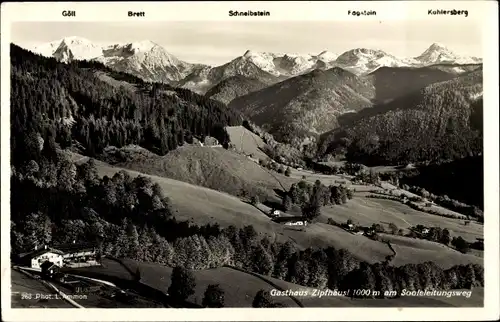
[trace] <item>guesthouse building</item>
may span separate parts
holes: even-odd
[[[63,257],[64,253],[60,250],[45,246],[39,249],[37,248],[30,252],[20,255],[20,260],[22,265],[30,267],[36,269],[41,269],[41,265],[45,262],[48,261],[55,264],[59,266],[63,266]]]

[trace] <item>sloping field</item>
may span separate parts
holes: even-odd
[[[206,188],[167,178],[149,175],[154,181],[159,183],[166,195],[170,197],[173,206],[177,211],[175,215],[178,219],[191,221],[197,224],[217,223],[223,227],[231,225],[241,227],[252,224],[259,233],[268,235],[275,242],[283,242],[290,240],[296,243],[299,248],[332,246],[338,249],[345,248],[351,252],[360,259],[371,263],[384,260],[386,256],[392,254],[386,244],[347,232],[340,228],[322,223],[309,224],[304,231],[272,222],[262,211],[251,205],[243,202],[238,198],[230,195]],[[370,225],[375,222],[393,222],[400,227],[408,227],[404,220],[409,221],[417,217],[413,214],[418,212],[398,202],[393,202],[397,207],[402,206],[406,207],[406,215],[398,208],[392,210],[387,207],[382,207],[377,201],[387,201],[356,197],[343,206],[326,207],[322,209],[324,222],[329,216],[339,222],[344,222],[350,219],[363,225]],[[450,249],[446,256],[440,256],[440,251],[431,251],[417,247],[400,248],[397,258],[398,265],[409,262],[433,260],[447,267],[472,259],[476,262],[476,256],[470,257],[454,251]],[[112,176],[121,169],[101,162],[96,162],[100,175]],[[443,222],[449,222],[454,223],[452,219],[421,213],[422,219],[438,220],[437,224],[444,228]],[[134,171],[128,171],[133,177],[142,174]],[[416,220],[412,225],[420,223],[426,224]],[[74,157],[84,162],[85,158]]]
[[[343,229],[338,227],[321,223],[316,223],[307,226],[306,231],[302,232],[293,230],[285,230],[285,234],[300,245],[309,245],[315,247],[325,247],[332,246],[338,249],[346,249],[355,255],[358,259],[372,263],[378,262],[384,260],[387,255],[391,255],[392,251],[384,243],[372,240],[363,236],[351,234]]]
[[[395,245],[393,247],[397,253],[397,254],[392,263],[393,265],[398,266],[411,263],[415,264],[427,261],[432,261],[444,269],[446,269],[459,264],[467,264],[469,263],[483,265],[483,259],[474,255],[464,254],[450,248],[441,250],[434,250],[415,248],[419,245],[417,243],[414,247]]]
[[[308,245],[320,247],[334,246],[336,249],[344,248],[354,254],[358,259],[372,263],[383,261],[387,255],[392,255],[393,253],[384,242],[375,241],[364,236],[352,234],[338,227],[321,223],[317,223],[307,227],[306,232],[294,231],[289,230],[284,233],[300,245]],[[397,254],[392,263],[393,265],[398,266],[411,263],[421,263],[427,261],[432,261],[441,267],[445,269],[457,264],[477,263],[483,266],[483,259],[477,256],[470,254],[463,254],[455,250],[440,244],[423,240],[400,237],[392,236],[395,243],[392,245]]]
[[[196,282],[195,294],[191,296],[188,300],[201,305],[204,293],[208,285],[213,284],[219,284],[225,293],[225,303],[227,307],[251,307],[254,296],[261,289],[269,291],[273,288],[272,285],[261,279],[252,275],[227,267],[220,268],[194,271]],[[130,260],[124,260],[126,264],[134,270],[139,264],[144,273],[144,278],[142,282],[153,287],[167,290],[170,284],[172,268],[151,263],[141,263]],[[299,307],[290,297],[284,297],[279,300],[290,307]],[[292,284],[296,290],[302,287]]]
[[[483,258],[480,257],[473,254],[463,254],[449,247],[442,244],[426,240],[386,234],[380,234],[381,237],[390,241],[392,246],[397,254],[392,263],[393,265],[398,266],[410,263],[416,264],[425,261],[430,260],[434,262],[438,265],[444,268],[448,268],[454,265],[473,263],[483,265]]]
[[[216,222],[223,227],[231,225],[242,228],[246,225],[253,225],[258,232],[270,236],[273,241],[285,242],[292,239],[301,249],[313,246],[322,247],[333,246],[337,248],[346,248],[352,252],[361,259],[370,262],[374,262],[382,260],[388,255],[392,253],[385,244],[368,239],[361,236],[355,236],[339,228],[324,224],[316,224],[310,225],[303,231],[273,222],[264,214],[253,206],[243,202],[236,197],[213,190],[162,177],[149,176],[160,185],[171,200],[176,211],[176,219],[189,220],[198,224],[212,223]],[[101,175],[111,176],[121,169],[98,162],[98,168]],[[141,174],[133,171],[128,171],[133,177]]]
[[[198,304],[201,304],[206,289],[209,284],[219,284],[225,293],[225,303],[226,307],[251,307],[254,296],[261,289],[270,291],[274,286],[261,279],[252,275],[236,270],[230,268],[222,267],[222,268],[193,271],[196,281],[195,294],[189,297],[188,301]],[[154,263],[143,263],[127,259],[121,260],[125,265],[120,264],[115,260],[103,259],[104,267],[91,267],[78,269],[78,273],[83,274],[90,272],[131,280],[132,276],[129,272],[135,272],[138,266],[140,267],[142,276],[141,282],[156,289],[166,293],[171,282],[172,268]],[[299,306],[288,297],[280,298],[281,302],[291,307]],[[292,285],[296,289],[303,288],[297,285],[286,283]]]
[[[118,166],[149,174],[173,179],[229,193],[233,195],[239,195],[243,189],[250,194],[259,194],[263,196],[275,196],[274,189],[288,189],[294,180],[276,173],[271,173],[246,157],[237,153],[221,148],[186,146],[175,150],[162,157],[155,157],[145,158],[138,161],[130,161],[116,165]]]
[[[257,231],[272,231],[271,225],[277,225],[269,220],[262,212],[253,206],[243,202],[239,198],[218,191],[167,178],[150,175],[146,175],[151,178],[160,185],[165,193],[171,200],[173,206],[176,211],[175,217],[181,220],[190,220],[200,225],[208,223],[212,223],[216,222],[223,226],[233,225],[239,228],[250,224],[254,225]],[[112,176],[117,172],[124,169],[111,166],[98,162],[98,168],[100,175]],[[145,175],[143,174],[135,171],[125,170],[132,176]]]
[[[266,145],[261,138],[244,127],[242,126],[230,126],[225,128],[230,138],[231,143],[235,145],[236,150],[246,155],[252,154],[254,159],[268,159],[268,156],[260,149]]]
[[[358,195],[343,205],[322,208],[322,212],[326,218],[331,218],[339,222],[345,222],[350,219],[359,224],[365,226],[375,223],[388,224],[392,222],[399,228],[406,228],[420,224],[429,227],[436,226],[449,229],[452,236],[461,236],[468,241],[472,242],[479,238],[483,238],[483,226],[477,223],[473,222],[466,226],[464,225],[464,221],[460,219],[455,219],[429,214],[415,210],[397,201],[371,198],[364,198]]]
[[[299,170],[292,168],[291,171],[290,177],[296,180],[303,180],[314,183],[316,180],[320,180],[324,185],[331,185],[336,184],[343,183],[350,187],[352,186],[351,182],[346,177],[338,175],[326,175],[308,170]]]

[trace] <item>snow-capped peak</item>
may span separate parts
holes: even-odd
[[[275,55],[273,54],[261,52],[256,52],[251,50],[247,50],[241,58],[243,61],[239,62],[244,64],[247,60],[252,63],[264,71],[274,75],[280,74],[276,72],[274,63],[273,62]]]
[[[91,46],[93,45],[91,41],[85,38],[76,36],[69,36],[71,37],[66,37],[61,40],[61,43],[64,43],[68,45],[84,45]]]
[[[59,46],[61,44],[61,40],[55,40],[57,41],[52,41],[48,43],[45,43],[36,45],[32,48],[29,48],[34,52],[40,54],[43,56],[52,57],[52,56],[55,51]]]
[[[453,63],[464,64],[477,63],[481,61],[479,58],[473,57],[461,56],[456,54],[450,50],[445,46],[439,43],[434,43],[429,47],[419,56],[414,59],[426,65],[442,63]]]
[[[317,57],[318,59],[326,62],[333,61],[337,58],[339,56],[331,52],[327,51],[322,51]]]
[[[436,43],[434,43],[420,55],[415,59],[426,62],[430,61],[433,62],[437,60],[449,59],[453,59],[457,57],[454,53],[444,46],[444,45]]]
[[[78,36],[72,36],[35,47],[34,51],[48,57],[53,57],[62,62],[68,63],[74,60],[96,60],[116,70],[131,73],[135,75],[139,75],[145,79],[153,81],[177,81],[187,76],[195,65],[181,61],[171,54],[166,51],[161,45],[149,40],[145,40],[127,43],[116,44],[96,44],[89,40]]]
[[[144,41],[135,42],[128,44],[131,50],[135,51],[146,52],[144,51],[149,51],[155,47],[160,47],[159,45],[152,41],[148,40],[142,40]]]
[[[244,58],[248,58],[256,54],[251,50],[247,50],[244,54],[243,56]]]
[[[60,61],[65,62],[69,62],[73,60],[89,60],[93,59],[102,55],[102,47],[97,45],[93,43],[89,40],[81,37],[71,36],[73,37],[66,37],[61,40],[60,44],[57,48],[51,55]]]
[[[348,51],[339,56],[335,62],[335,64],[343,68],[356,74],[364,74],[375,70],[382,66],[393,67],[400,67],[410,65],[406,61],[389,54],[381,50],[362,48],[357,48]]]

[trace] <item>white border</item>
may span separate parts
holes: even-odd
[[[339,320],[361,321],[366,320],[438,320],[442,321],[463,320],[495,320],[499,318],[499,193],[499,159],[498,50],[498,5],[496,1],[409,1],[324,2],[188,2],[72,3],[2,3],[1,8],[1,130],[1,161],[2,257],[1,261],[2,283],[2,315],[4,320],[45,321],[152,321],[156,320],[187,321],[203,320],[208,321],[258,321],[273,320],[277,321],[312,320],[318,321]],[[132,21],[125,13],[130,10],[146,12],[146,18],[133,18],[134,20],[161,21],[193,21],[197,20],[212,21],[271,21],[286,20],[290,21],[331,20],[435,20],[477,19],[483,28],[484,96],[484,141],[485,233],[485,308],[320,308],[248,309],[125,309],[64,309],[10,309],[10,225],[8,215],[10,211],[10,159],[9,126],[10,72],[9,49],[10,23],[16,21]],[[470,17],[456,16],[427,16],[427,9],[467,9]],[[271,17],[228,17],[228,10],[266,10],[271,12]],[[347,10],[377,10],[377,16],[347,16]],[[77,17],[71,18],[62,17],[61,10],[77,10]]]

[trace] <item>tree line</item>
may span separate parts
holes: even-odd
[[[359,162],[368,165],[400,165],[412,162],[441,162],[461,159],[466,157],[482,155],[483,149],[483,134],[482,124],[483,102],[482,97],[476,98],[478,93],[482,93],[482,69],[445,81],[430,85],[417,91],[369,109],[361,114],[366,114],[323,136],[318,147],[319,155],[344,155],[348,161]]]
[[[52,139],[63,148],[75,148],[89,156],[96,156],[107,146],[120,147],[131,144],[139,145],[155,153],[163,155],[194,137],[214,136],[223,144],[227,144],[229,139],[224,126],[241,124],[242,118],[238,113],[228,109],[224,104],[204,97],[185,89],[171,88],[166,85],[145,83],[133,77],[111,71],[99,63],[79,62],[68,64],[58,63],[55,59],[39,56],[11,44],[11,120],[13,161],[27,160],[31,151],[27,151],[26,145],[37,136],[45,140]],[[124,83],[129,86],[114,86],[102,79],[104,73],[135,83]]]
[[[300,207],[302,211],[302,216],[307,219],[312,220],[321,215],[321,207],[329,205],[344,204],[353,197],[353,192],[347,187],[340,185],[335,185],[325,186],[320,180],[316,180],[314,184],[310,184],[303,180],[302,180],[297,183],[292,184],[289,191],[284,195],[282,203],[282,207],[284,211],[290,210],[294,205]]]
[[[171,279],[171,283],[167,290],[168,295],[178,302],[185,301],[192,295],[195,294],[196,280],[195,276],[192,271],[180,266],[175,266],[172,272]],[[202,306],[210,308],[220,308],[225,307],[225,293],[219,284],[209,284],[206,289],[202,301]],[[285,307],[287,306],[279,302],[275,302],[271,297],[269,292],[263,289],[261,289],[256,293],[252,302],[252,307],[257,308]]]

